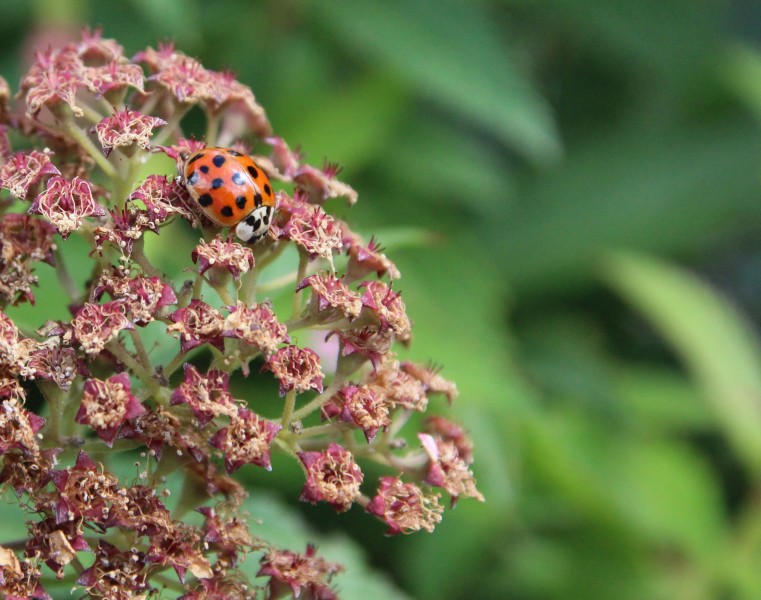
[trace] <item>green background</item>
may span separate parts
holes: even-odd
[[[0,70],[15,91],[33,45],[76,35],[82,24],[99,25],[131,54],[167,38],[211,69],[233,69],[266,109],[276,132],[320,166],[325,158],[344,165],[342,177],[360,192],[356,208],[331,207],[363,234],[377,236],[403,273],[399,285],[415,327],[410,357],[443,365],[443,374],[456,381],[462,394],[449,411],[466,424],[476,442],[476,477],[486,503],[463,499],[433,534],[386,538],[383,526],[356,509],[337,518],[329,508],[298,504],[299,472],[283,462],[267,478],[242,469],[253,490],[249,511],[262,521],[260,535],[295,549],[315,538],[324,554],[351,567],[338,581],[344,598],[497,599],[751,599],[761,597],[761,349],[757,326],[761,313],[761,135],[757,125],[761,110],[761,10],[755,3],[705,0],[367,0],[67,1],[4,2],[0,10]]]

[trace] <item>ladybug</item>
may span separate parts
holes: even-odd
[[[252,158],[229,148],[215,147],[208,147],[197,151],[186,158],[180,172],[180,178],[193,200],[208,218],[218,225],[226,227],[235,227],[235,234],[241,241],[254,243],[266,234],[273,219],[275,204],[274,192],[267,176]]]

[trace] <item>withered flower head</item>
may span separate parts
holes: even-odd
[[[37,434],[45,423],[44,419],[35,414],[24,409],[19,402],[13,399],[8,399],[0,402],[0,455],[12,448],[17,448],[32,454],[37,454],[39,447]]]
[[[90,182],[75,176],[73,180],[67,180],[59,176],[53,176],[48,180],[46,190],[37,196],[30,207],[29,212],[42,215],[55,226],[60,235],[65,239],[74,231],[80,228],[83,218],[93,216],[100,217],[106,215],[106,211],[94,200]]]
[[[126,300],[114,300],[101,305],[90,303],[85,303],[72,322],[74,334],[79,344],[88,355],[97,355],[102,351],[107,343],[116,338],[122,330],[134,328],[131,322],[127,317],[128,307]]]
[[[451,495],[452,505],[456,504],[459,496],[471,497],[484,502],[484,497],[477,489],[474,477],[467,463],[460,455],[457,447],[453,441],[445,441],[429,434],[421,433],[418,436],[426,453],[429,457],[429,464],[425,483],[443,488]]]
[[[167,327],[167,331],[179,333],[181,349],[184,353],[197,346],[208,343],[223,351],[225,342],[222,337],[224,321],[219,312],[206,303],[198,299],[193,299],[187,307],[175,311],[167,317],[174,323]]]
[[[450,404],[456,399],[459,394],[456,384],[442,377],[438,369],[430,367],[425,367],[416,363],[404,361],[400,365],[402,370],[422,383],[425,389],[427,394],[442,394],[446,396]]]
[[[365,290],[361,298],[362,306],[370,310],[380,322],[380,332],[390,328],[398,340],[404,342],[409,341],[411,334],[411,325],[406,313],[406,308],[400,294],[393,292],[388,285],[380,281],[368,281],[359,286]]]
[[[327,416],[339,416],[344,422],[352,422],[363,431],[368,443],[374,439],[380,429],[385,429],[390,424],[389,407],[384,394],[377,392],[372,386],[364,385],[358,386],[350,385],[341,388],[336,396],[327,404],[323,406],[323,413]]]
[[[242,273],[246,273],[254,267],[254,257],[251,249],[231,240],[223,240],[218,234],[209,244],[203,240],[196,246],[191,255],[193,262],[199,264],[199,272],[203,274],[211,268],[226,269],[237,280]]]
[[[224,455],[227,473],[233,472],[245,464],[251,464],[271,470],[270,457],[270,444],[272,440],[283,427],[263,418],[246,408],[239,407],[236,414],[231,414],[229,425],[218,431],[209,442],[215,447],[222,451]]]
[[[294,345],[290,345],[280,349],[272,355],[268,357],[263,368],[272,372],[280,383],[280,392],[281,396],[292,390],[301,393],[311,389],[321,392],[323,388],[322,382],[323,377],[318,354],[309,348],[300,348]]]
[[[150,145],[150,139],[154,128],[166,125],[166,120],[147,115],[143,115],[136,111],[126,110],[116,112],[100,121],[94,128],[106,156],[108,156],[114,148],[120,148],[125,155],[130,156],[136,148],[148,149]]]
[[[161,309],[177,303],[177,297],[172,287],[156,276],[151,277],[139,276],[130,277],[115,269],[110,273],[104,273],[92,294],[93,300],[99,300],[103,294],[108,292],[114,300],[124,300],[128,318],[137,325],[143,326],[153,321]]]
[[[359,316],[362,306],[360,295],[346,286],[341,279],[330,273],[320,272],[305,279],[296,287],[297,291],[310,287],[312,291],[308,307],[311,313],[322,322],[329,322],[344,318],[353,319]]]
[[[272,598],[280,597],[289,590],[297,599],[305,591],[305,597],[320,600],[337,600],[337,596],[332,592],[329,586],[330,579],[343,569],[335,563],[330,563],[317,556],[314,547],[309,545],[304,555],[300,555],[291,551],[285,550],[270,549],[261,559],[261,567],[256,576],[270,576],[269,592]]]
[[[24,262],[43,261],[54,267],[55,263],[53,253],[56,248],[53,238],[56,232],[55,228],[49,223],[43,219],[27,214],[12,213],[4,215],[0,220],[0,261],[7,263],[16,260]]]
[[[51,596],[46,593],[40,582],[41,572],[35,561],[28,559],[19,561],[12,550],[0,547],[0,588],[4,593],[5,600],[26,600],[30,599],[43,600],[52,600]]]
[[[371,375],[370,382],[376,390],[383,394],[392,406],[400,406],[406,409],[424,412],[428,405],[428,400],[425,387],[419,380],[401,370],[397,361],[389,360]]]
[[[229,308],[230,312],[224,319],[224,337],[239,339],[245,343],[255,347],[266,356],[271,356],[281,344],[290,342],[286,327],[278,321],[271,307],[267,304],[254,305],[250,308],[240,302],[235,306]]]
[[[107,523],[110,517],[109,513],[114,500],[120,498],[118,482],[117,478],[105,471],[102,465],[96,464],[85,452],[80,452],[74,466],[65,470],[55,470],[50,473],[58,493],[58,497],[54,511],[56,523],[61,523],[78,518],[86,518],[97,524]]]
[[[415,532],[423,529],[430,532],[434,529],[435,525],[441,521],[443,508],[439,503],[440,495],[426,494],[416,485],[412,483],[406,483],[395,477],[381,477],[377,495],[372,499],[366,508],[367,512],[375,515],[387,523],[389,528],[387,534],[392,535]]]
[[[75,419],[77,423],[89,425],[104,442],[111,447],[119,429],[127,420],[132,419],[145,413],[146,409],[132,393],[130,379],[126,373],[121,373],[111,377],[104,381],[97,379],[89,379],[85,382],[80,407]]]
[[[363,473],[355,462],[351,453],[335,443],[330,443],[326,450],[322,452],[313,451],[299,453],[299,457],[307,470],[307,479],[301,494],[301,500],[315,504],[320,501],[328,502],[337,512],[344,512],[348,510],[360,493],[360,486],[363,480]]]
[[[26,199],[31,189],[46,175],[61,175],[57,167],[52,163],[51,158],[52,153],[48,150],[42,151],[33,150],[26,152],[20,152],[13,155],[0,169],[0,187],[8,189],[12,197],[22,200]]]
[[[342,248],[342,229],[336,220],[325,212],[320,206],[309,204],[297,196],[292,199],[287,198],[281,191],[280,196],[280,213],[278,218],[271,228],[272,233],[280,239],[293,241],[299,247],[309,256],[310,260],[320,257],[331,261],[333,254]],[[284,219],[288,219],[281,226],[280,222]]]
[[[74,348],[61,346],[59,340],[50,340],[44,344],[37,344],[24,359],[19,373],[27,379],[33,380],[38,379],[53,381],[59,388],[65,391],[69,390],[74,379],[78,375],[86,375],[87,371],[85,365],[77,356]]]
[[[95,556],[95,562],[82,573],[76,581],[78,585],[83,586],[92,597],[114,600],[144,600],[148,595],[150,588],[147,579],[145,554],[132,549],[122,551],[104,540],[100,540]]]
[[[229,377],[227,373],[216,370],[211,370],[205,375],[201,375],[193,365],[186,363],[184,367],[185,380],[173,393],[170,401],[172,405],[184,403],[188,405],[198,421],[199,425],[203,426],[216,417],[222,415],[234,415],[237,411],[234,401],[228,390],[229,382]]]
[[[360,280],[374,272],[379,278],[387,274],[389,279],[394,280],[401,278],[399,270],[382,252],[381,246],[373,239],[365,246],[359,237],[351,232],[344,226],[343,244],[349,257],[347,268],[347,280],[352,281]]]

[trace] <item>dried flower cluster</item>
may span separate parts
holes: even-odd
[[[101,598],[146,598],[167,587],[185,599],[295,596],[324,599],[338,597],[334,576],[341,568],[320,558],[311,546],[302,554],[272,546],[252,534],[240,508],[246,493],[230,474],[240,469],[271,469],[274,452],[298,462],[305,476],[301,499],[346,511],[356,504],[385,523],[389,534],[429,531],[442,519],[441,489],[453,503],[462,495],[481,499],[471,472],[472,446],[462,428],[440,416],[407,422],[439,397],[453,401],[458,389],[431,368],[397,359],[393,347],[411,341],[411,324],[395,282],[400,273],[374,241],[367,242],[323,208],[328,199],[342,197],[354,204],[357,192],[337,179],[338,167],[314,168],[274,133],[252,92],[228,73],[213,72],[168,44],[127,58],[116,42],[86,30],[79,42],[38,53],[13,102],[0,80],[0,188],[0,289],[0,483],[27,513],[28,539],[0,542],[0,591],[7,599],[46,598],[45,580],[64,579],[86,596]],[[277,187],[277,214],[265,239],[245,247],[196,212],[183,185],[166,172],[137,179],[148,159],[160,153],[176,161],[206,144],[229,146],[253,156]],[[40,314],[40,329],[31,332],[8,317],[4,308],[35,302],[38,262],[54,266],[62,292],[42,289],[38,293],[58,295],[71,320],[50,322]],[[198,246],[187,255],[178,282],[155,267],[145,248],[145,234],[185,235],[200,227]],[[132,482],[117,478],[109,463],[126,450],[143,451],[148,465]],[[195,105],[206,115],[208,129],[202,142],[183,136],[182,117]],[[83,287],[72,274],[72,254],[61,250],[79,236],[92,250],[76,259],[76,268],[90,271]],[[174,347],[174,358],[160,359],[146,340],[146,332],[158,330]],[[163,482],[166,473],[182,474],[190,491],[174,504]],[[261,556],[257,577],[247,580],[237,567],[252,550]],[[290,275],[265,278],[267,265],[283,264],[297,254]],[[376,482],[364,476],[362,464],[375,461],[389,471]],[[192,508],[202,513],[202,526],[181,519]],[[231,378],[242,380],[243,399],[231,392]],[[270,300],[286,296],[285,312]],[[9,136],[25,148],[12,152]]]

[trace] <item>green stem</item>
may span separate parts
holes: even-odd
[[[54,445],[59,445],[62,438],[61,431],[62,416],[65,407],[63,394],[61,389],[56,385],[46,381],[39,381],[38,386],[48,405],[50,416],[48,421],[45,426],[46,432],[44,438],[51,440]]]
[[[320,409],[323,405],[333,397],[343,384],[344,378],[340,376],[337,371],[333,380],[329,386],[319,395],[300,409],[293,412],[291,419],[292,421],[301,420],[316,410]]]
[[[56,265],[56,273],[59,281],[72,302],[77,302],[81,297],[81,293],[77,285],[72,278],[67,268],[61,252],[60,247],[56,247],[54,253]]]
[[[166,125],[162,129],[153,139],[153,146],[163,145],[175,132],[179,127],[180,122],[185,115],[191,108],[191,104],[180,104],[168,120]]]
[[[153,378],[149,370],[146,368],[129,353],[117,339],[107,345],[108,350],[140,379],[143,383],[154,395],[158,394],[160,387]]]
[[[219,128],[221,117],[220,113],[209,113],[208,110],[206,114],[207,120],[207,127],[205,140],[208,145],[212,145],[216,144],[219,133]]]
[[[300,282],[304,279],[309,260],[308,254],[300,249],[299,252],[299,263],[296,277],[296,281]],[[299,291],[294,291],[292,306],[291,320],[297,319],[301,313],[302,300],[303,294]]]
[[[286,395],[283,413],[281,420],[281,423],[284,429],[288,429],[291,422],[291,418],[294,410],[296,398],[296,394],[295,389],[291,389]]]
[[[118,173],[114,167],[105,157],[101,151],[97,149],[87,134],[71,120],[68,120],[65,125],[66,133],[76,141],[93,159],[108,177],[114,180],[118,180]]]

